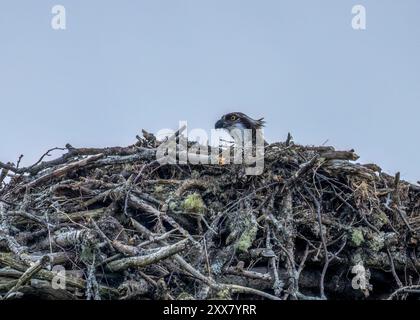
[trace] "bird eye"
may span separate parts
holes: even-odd
[[[230,118],[231,121],[234,121],[238,118],[234,115],[232,115]]]

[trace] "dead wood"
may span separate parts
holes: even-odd
[[[274,143],[265,147],[264,172],[257,176],[246,176],[244,165],[228,164],[224,161],[214,161],[215,153],[208,156],[193,154],[180,148],[181,156],[188,154],[192,161],[187,164],[160,164],[156,159],[156,149],[161,143],[150,133],[144,131],[134,144],[127,147],[95,148],[76,148],[68,144],[63,148],[51,148],[32,166],[20,167],[18,163],[0,162],[0,298],[15,299],[23,297],[50,299],[293,299],[418,299],[420,295],[420,249],[420,187],[385,173],[376,164],[359,164],[354,150],[339,151],[329,146],[303,146],[294,144],[290,133],[285,143]],[[56,159],[45,161],[46,157],[54,150],[62,150],[64,154]],[[182,129],[169,139],[181,139]],[[66,286],[54,286],[63,279]]]

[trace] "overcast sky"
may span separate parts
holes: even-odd
[[[75,146],[110,146],[131,144],[142,128],[155,132],[163,128],[177,128],[179,120],[187,120],[190,128],[198,127],[209,131],[220,116],[229,111],[242,111],[253,117],[265,117],[267,122],[265,133],[269,141],[284,140],[290,130],[297,143],[318,145],[326,142],[340,149],[354,148],[364,162],[375,162],[391,174],[401,170],[402,177],[414,182],[420,180],[420,150],[418,141],[420,134],[420,1],[416,0],[257,0],[150,0],[146,1],[66,0],[0,0],[0,162],[14,161],[23,153],[23,165],[32,164],[48,148],[64,145],[68,142]],[[66,8],[67,30],[53,30],[51,26],[51,8],[58,3]],[[352,30],[352,6],[363,4],[367,11],[367,29],[363,31]]]

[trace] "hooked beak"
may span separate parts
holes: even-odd
[[[221,119],[219,119],[215,124],[215,129],[223,129],[224,127],[224,121]]]

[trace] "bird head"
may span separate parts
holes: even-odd
[[[244,130],[245,129],[254,129],[252,130],[261,129],[264,125],[265,122],[262,117],[261,119],[255,120],[251,118],[245,114],[240,112],[233,112],[222,116],[215,124],[215,129],[225,129],[229,131],[236,129]]]

